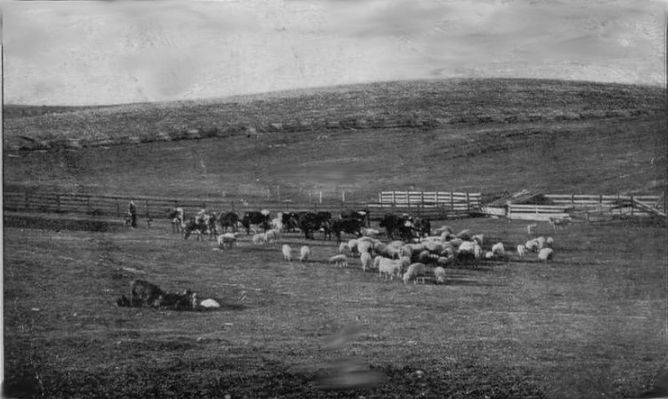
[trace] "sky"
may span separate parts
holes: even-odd
[[[471,1],[449,0],[223,0],[211,1],[36,1],[3,3],[3,59],[4,103],[43,105],[85,105],[201,99],[290,89],[392,80],[491,77],[567,79],[666,86],[665,25],[668,0],[489,0]]]

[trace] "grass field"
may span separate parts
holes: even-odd
[[[539,225],[537,233],[555,237],[556,262],[539,264],[534,257],[482,263],[478,268],[450,268],[446,285],[411,285],[381,280],[374,272],[363,273],[355,260],[343,271],[325,261],[336,252],[334,242],[310,241],[314,256],[308,264],[282,262],[278,246],[256,248],[245,237],[237,249],[213,252],[213,242],[183,241],[162,224],[153,228],[113,233],[100,233],[9,228],[5,229],[4,284],[6,391],[10,396],[47,397],[234,397],[578,397],[582,398],[635,396],[648,389],[660,367],[666,365],[666,229],[648,226],[580,224],[552,233],[547,224]],[[129,294],[129,282],[136,277],[148,279],[169,290],[195,289],[202,298],[213,297],[224,303],[220,311],[183,312],[117,307],[114,299]],[[525,224],[491,219],[448,221],[456,229],[471,228],[486,234],[488,243],[503,239],[507,248],[526,239]],[[319,389],[319,378],[335,376],[340,363],[371,370],[380,382],[375,386],[350,390]],[[327,350],[328,339],[354,324],[361,330],[340,347]],[[282,240],[297,248],[303,240],[290,234]]]

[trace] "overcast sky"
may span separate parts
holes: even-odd
[[[90,2],[76,1],[12,2],[3,4],[4,84],[4,103],[43,104],[101,104],[207,98],[294,88],[392,80],[459,77],[519,77],[587,80],[665,86],[665,21],[668,2],[663,0],[594,1],[568,0],[421,1],[411,0],[279,0],[222,1],[137,2],[121,1]]]

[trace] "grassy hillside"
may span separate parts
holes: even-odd
[[[5,158],[5,185],[24,184],[93,192],[175,196],[215,196],[226,195],[250,197],[279,189],[282,198],[305,199],[309,192],[324,191],[324,195],[339,197],[343,189],[351,200],[374,199],[378,190],[428,190],[513,191],[525,188],[560,193],[608,193],[631,192],[659,193],[665,190],[666,169],[665,120],[661,112],[663,93],[653,88],[568,82],[512,80],[470,80],[462,81],[427,81],[356,86],[311,92],[275,93],[264,98],[250,97],[215,102],[126,105],[9,119],[6,123],[6,142],[22,134],[30,137],[123,135],[145,131],[147,139],[157,131],[177,130],[199,126],[205,128],[228,125],[257,126],[256,132],[241,128],[197,140],[167,141],[40,151],[10,151]],[[399,127],[345,127],[341,124],[324,127],[289,122],[351,120],[359,121],[364,117],[366,121],[403,120]]]
[[[304,90],[235,97],[218,100],[73,108],[43,107],[24,109],[25,117],[11,107],[5,126],[5,142],[17,146],[35,146],[29,139],[50,140],[67,138],[82,140],[82,144],[106,143],[110,140],[149,141],[157,138],[199,136],[225,136],[254,129],[258,131],[306,131],[327,128],[407,127],[414,126],[426,128],[461,123],[471,123],[582,120],[610,117],[625,117],[655,114],[663,109],[664,92],[659,88],[579,82],[509,79],[454,80],[392,82],[336,87],[317,90]]]

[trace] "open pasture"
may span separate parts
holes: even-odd
[[[650,387],[665,358],[666,273],[665,228],[620,224],[598,225],[578,224],[554,232],[547,223],[539,223],[535,234],[555,237],[555,262],[541,264],[533,253],[520,260],[513,253],[509,261],[483,261],[478,268],[447,268],[447,285],[408,285],[379,278],[376,272],[362,272],[357,259],[349,259],[350,268],[340,269],[326,262],[337,250],[334,241],[308,241],[313,256],[308,263],[283,262],[279,245],[255,247],[244,234],[238,248],[214,251],[215,241],[187,241],[169,232],[168,224],[161,222],[151,228],[115,233],[6,228],[4,234],[5,391],[12,396],[49,397],[241,397],[617,397],[637,395]],[[129,293],[129,282],[135,278],[145,278],[172,292],[191,287],[201,298],[214,297],[224,305],[218,311],[190,312],[117,307],[114,300]],[[446,222],[457,231],[467,228],[485,233],[485,250],[501,239],[508,250],[527,239],[526,223],[489,219],[466,219]],[[323,390],[323,375],[345,384],[358,375],[378,384],[367,388]],[[296,252],[305,241],[296,233],[282,237]],[[358,334],[341,332],[359,328]]]

